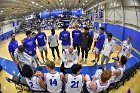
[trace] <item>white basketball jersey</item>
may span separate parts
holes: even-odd
[[[38,77],[34,76],[30,79],[26,78],[25,78],[27,83],[29,87],[33,90],[43,91],[44,90],[38,82]]]
[[[62,84],[61,77],[59,72],[55,72],[57,73],[48,73],[46,74],[46,78],[47,90],[50,92],[56,93],[60,92],[62,88]]]
[[[122,57],[122,55],[126,57],[128,53],[128,51],[132,49],[132,45],[127,43],[127,41],[123,41],[121,47],[122,45],[122,49],[120,54]]]
[[[117,69],[121,71],[121,72],[120,76],[115,76],[114,80],[115,82],[120,81],[120,80],[123,76],[124,68],[119,68]]]
[[[83,79],[81,74],[76,76],[74,76],[70,74],[68,74],[68,80],[66,84],[66,90],[65,88],[66,92],[67,93],[81,93],[83,85]]]
[[[102,91],[102,90],[106,90],[109,86],[110,84],[109,79],[106,84],[102,85],[100,82],[100,80],[96,80],[95,83],[96,81],[96,91],[89,92],[92,93],[98,93]]]

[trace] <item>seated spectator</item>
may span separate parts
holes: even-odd
[[[107,89],[108,88],[110,84],[110,80],[109,79],[111,78],[112,72],[109,70],[104,70],[101,75],[101,79],[99,80],[91,81],[90,76],[88,75],[85,76],[86,84],[87,89],[89,93],[98,93],[102,91]]]
[[[32,90],[41,91],[45,91],[46,86],[44,82],[45,81],[43,81],[41,76],[37,76],[34,74],[34,70],[32,69],[31,68],[29,65],[25,65],[22,67],[22,71],[23,75],[25,78],[28,85]]]
[[[65,89],[66,93],[81,93],[82,91],[82,89],[84,81],[84,75],[80,74],[82,67],[82,66],[78,64],[74,64],[71,68],[72,72],[72,74],[66,74],[65,79],[66,77],[66,83],[65,87],[66,85]]]
[[[63,73],[60,73],[56,71],[55,71],[54,67],[55,69],[55,63],[53,62],[48,62],[46,66],[46,67],[49,72],[44,74],[44,80],[47,86],[47,90],[52,93],[60,93],[62,90],[62,80],[64,76]]]

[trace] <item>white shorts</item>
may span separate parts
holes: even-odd
[[[95,54],[100,54],[102,52],[100,51],[99,50],[99,49],[95,47]]]
[[[40,52],[44,51],[42,50],[47,50],[47,46],[46,45],[44,46],[38,47]]]
[[[64,45],[66,46],[62,45],[62,49],[68,49],[69,45]]]

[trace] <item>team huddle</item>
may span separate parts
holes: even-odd
[[[110,70],[107,69],[108,63],[111,57],[111,55],[115,50],[116,44],[114,40],[111,38],[113,37],[112,33],[108,33],[106,34],[103,27],[99,27],[99,31],[88,31],[91,30],[87,27],[84,27],[84,32],[82,32],[78,29],[80,25],[76,24],[75,26],[75,30],[72,31],[72,42],[71,40],[69,31],[67,31],[67,27],[63,27],[64,31],[60,32],[59,36],[55,33],[55,29],[51,29],[51,34],[47,37],[45,33],[41,31],[41,28],[37,28],[38,33],[37,34],[33,32],[29,31],[25,32],[27,37],[22,40],[22,45],[18,45],[18,41],[15,38],[15,33],[11,33],[11,40],[8,47],[9,52],[12,59],[16,64],[18,68],[21,75],[21,76],[25,77],[27,83],[29,87],[33,90],[37,90],[44,91],[46,90],[52,93],[59,93],[63,91],[64,89],[66,93],[79,93],[83,92],[83,87],[85,87],[88,93],[97,93],[107,89],[111,83],[113,83],[121,80],[121,79],[125,70],[125,66],[129,57],[131,53],[132,48],[131,41],[131,36],[128,36],[127,40],[123,41],[121,45],[121,48],[115,58],[116,60]],[[95,59],[90,62],[94,62],[94,66],[98,64],[100,58],[100,54],[102,54],[101,61],[101,68],[97,69],[96,73],[91,78],[88,74],[84,75],[81,72],[82,66],[77,62],[81,52],[81,58],[80,62],[84,62],[86,64],[88,57],[88,53],[91,49],[93,41],[94,38],[94,46],[93,50],[95,55]],[[58,58],[60,59],[61,66],[60,68],[60,72],[55,71],[55,63],[49,60],[48,57],[47,42],[52,52],[53,60],[53,61],[57,60],[55,55],[54,50],[56,50]],[[48,71],[47,73],[42,73],[39,71],[32,70],[35,68],[38,68],[38,70],[41,70],[40,64],[45,64]],[[36,54],[36,50],[38,46],[39,51],[40,51],[43,62],[40,62],[38,57]],[[61,40],[62,42],[62,56],[60,56],[58,45],[59,47],[59,45],[58,41]],[[106,61],[105,65],[104,66],[104,61]],[[44,54],[45,52],[45,56],[44,58]]]

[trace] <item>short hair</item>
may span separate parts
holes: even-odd
[[[11,36],[15,34],[16,33],[11,33]]]
[[[101,81],[104,82],[105,82],[111,78],[112,74],[111,70],[104,70],[101,75]]]
[[[35,35],[37,33],[33,32],[32,31],[32,35]]]
[[[103,31],[104,31],[104,27],[100,27],[99,29]]]
[[[79,64],[74,64],[71,68],[71,70],[73,74],[78,74],[76,73],[82,69],[82,66]]]
[[[55,32],[55,29],[53,28],[52,27],[51,32]]]
[[[40,30],[41,28],[42,27],[38,27],[37,30]]]
[[[87,27],[84,27],[84,30],[88,30],[89,32],[89,27],[85,26]]]
[[[121,65],[125,65],[127,62],[127,58],[126,57],[122,55],[120,61],[121,61]]]
[[[30,30],[28,31],[26,31],[26,36],[32,33]]]
[[[112,33],[107,33],[107,37],[111,37],[111,39],[113,35],[112,34]]]
[[[132,39],[131,35],[128,35],[128,37],[131,41]]]
[[[30,66],[25,64],[22,68],[22,72],[24,77],[29,78],[31,78],[33,75],[33,71]]]
[[[78,28],[79,28],[79,24],[75,24],[75,27]]]
[[[24,46],[23,45],[19,45],[18,48],[18,49],[20,52],[24,52],[25,50]]]
[[[55,63],[52,61],[48,61],[46,65],[48,67],[51,69],[54,69],[55,67]]]

